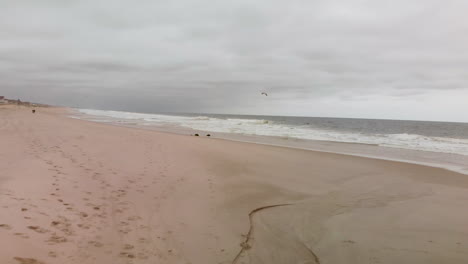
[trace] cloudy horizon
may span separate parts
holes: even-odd
[[[166,1],[109,1],[8,0],[0,2],[0,95],[24,100],[75,107],[143,112],[183,112],[268,115],[290,115],[450,121],[468,122],[468,22],[465,14],[468,7],[467,1],[416,0],[410,1],[329,0],[325,1],[196,1],[192,0]]]

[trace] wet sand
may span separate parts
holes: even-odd
[[[68,118],[64,108],[38,108],[34,115],[28,107],[0,106],[0,263],[13,264],[95,263],[104,264],[127,263],[394,263],[468,263],[468,180],[468,176],[441,169],[405,163],[311,151],[227,141],[213,138],[184,136],[139,129],[113,126]]]

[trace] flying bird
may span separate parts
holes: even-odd
[[[267,96],[269,95],[265,92],[262,92],[261,95],[263,95]]]

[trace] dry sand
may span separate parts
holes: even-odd
[[[132,128],[119,127],[68,118],[62,108],[39,108],[35,115],[26,107],[0,106],[0,264],[45,264],[194,263],[251,263],[255,264],[296,263],[413,263],[468,263],[468,176],[430,167],[342,155],[169,134]]]

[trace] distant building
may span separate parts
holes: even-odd
[[[5,99],[5,97],[4,96],[0,96],[0,104],[5,104],[9,102]]]

